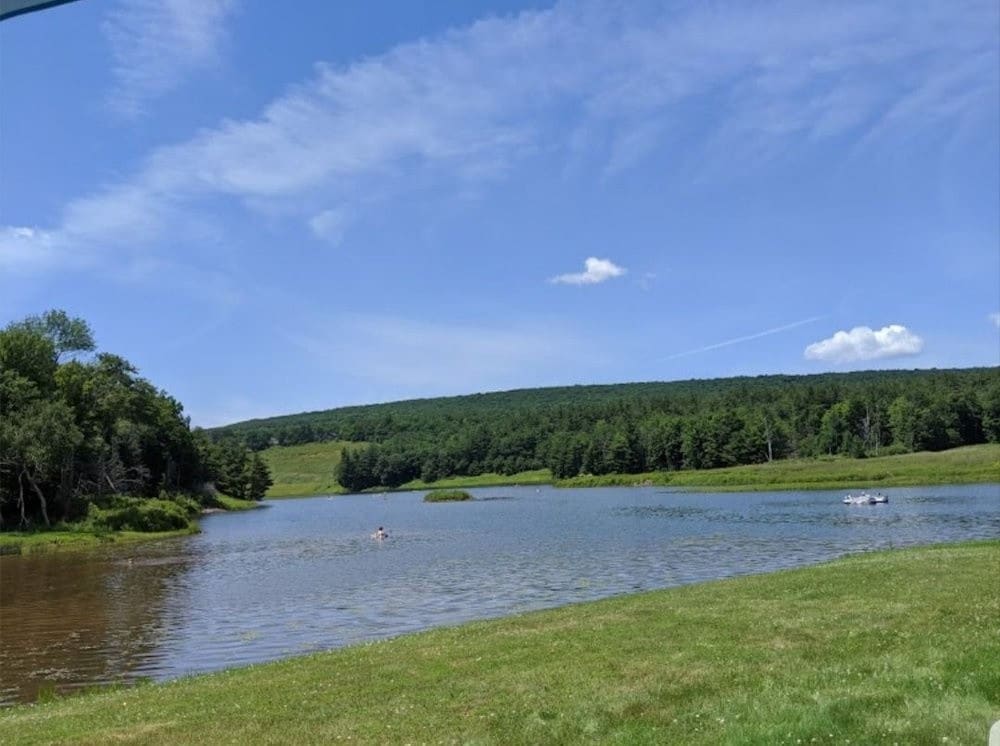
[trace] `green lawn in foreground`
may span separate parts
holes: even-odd
[[[864,554],[814,567],[629,596],[405,636],[395,640],[126,691],[111,691],[0,712],[0,743],[258,743],[321,744],[345,741],[372,743],[580,744],[809,744],[816,743],[985,744],[988,726],[1000,716],[1000,592],[1000,541]]]

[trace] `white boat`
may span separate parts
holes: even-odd
[[[873,495],[867,492],[863,492],[856,495],[849,494],[843,498],[842,503],[850,505],[865,505],[887,503],[889,498],[881,493]]]

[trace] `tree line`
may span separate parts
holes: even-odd
[[[419,478],[426,481],[491,472],[507,474],[548,467],[558,479],[577,475],[713,468],[827,454],[862,457],[1000,441],[1000,368],[956,370],[880,371],[802,376],[784,376],[536,389],[353,407],[239,423],[213,432],[213,437],[241,437],[253,448],[337,439],[369,444],[345,451],[336,476],[347,490],[394,486]]]
[[[204,431],[192,429],[180,402],[139,376],[136,368],[122,357],[97,350],[91,329],[84,320],[56,310],[9,324],[0,331],[0,529],[50,526],[61,521],[79,521],[98,513],[114,521],[114,509],[137,515],[154,502],[178,498],[189,510],[211,501],[216,490],[234,497],[260,500],[272,482],[265,463],[238,438],[209,438]]]

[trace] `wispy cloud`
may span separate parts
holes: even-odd
[[[989,314],[989,319],[994,326],[1000,329],[1000,311]]]
[[[652,272],[645,272],[636,282],[643,291],[648,291],[654,286],[657,280],[657,275]]]
[[[108,98],[111,109],[122,116],[133,117],[143,114],[150,101],[174,88],[193,73],[217,63],[219,46],[225,37],[225,20],[235,7],[235,0],[120,0],[106,15],[103,29],[113,51],[115,85]]]
[[[571,273],[559,275],[551,278],[550,282],[557,284],[584,285],[601,283],[612,278],[624,275],[628,270],[615,264],[611,260],[590,257],[585,260],[585,270],[580,273]]]
[[[490,390],[536,384],[550,372],[553,380],[581,347],[571,333],[552,329],[552,325],[512,324],[503,326],[442,323],[404,318],[369,315],[353,315],[339,318],[307,330],[297,330],[283,333],[287,340],[307,353],[315,363],[325,364],[344,376],[389,389],[419,396]]]
[[[826,316],[814,316],[794,322],[751,334],[730,339],[724,341],[677,353],[666,357],[665,359],[673,359],[701,353],[754,340],[786,331],[822,320]]]
[[[328,209],[318,213],[309,219],[309,225],[314,235],[334,245],[338,244],[343,240],[347,226],[350,220],[349,212],[343,207]]]
[[[854,362],[915,355],[920,353],[924,346],[923,339],[902,325],[892,324],[875,331],[866,326],[855,327],[849,331],[838,331],[831,337],[809,345],[805,350],[804,354],[807,359],[840,363]]]
[[[33,226],[39,251],[28,259],[30,240],[0,232],[0,266],[60,267],[62,257],[90,244],[155,245],[163,238],[155,228],[158,216],[170,211],[172,227],[227,197],[251,210],[300,221],[338,241],[347,227],[328,207],[340,204],[357,223],[371,204],[357,204],[359,193],[371,201],[390,198],[415,184],[434,184],[457,190],[499,179],[534,157],[580,159],[582,146],[595,176],[611,177],[657,151],[674,165],[711,162],[739,169],[834,138],[904,147],[916,133],[947,139],[957,126],[995,119],[998,60],[995,33],[999,10],[992,0],[970,0],[942,5],[906,2],[815,2],[800,3],[648,4],[561,3],[552,9],[486,20],[346,66],[318,65],[316,74],[273,101],[254,119],[224,122],[188,140],[152,151],[130,178],[69,203],[53,227]],[[108,26],[118,61],[116,99],[123,112],[136,111],[216,54],[222,23],[234,5],[220,0],[132,0],[117,7]],[[674,141],[668,123],[711,106],[715,115],[699,135]]]

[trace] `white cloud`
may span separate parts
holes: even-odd
[[[60,254],[56,238],[52,233],[35,228],[22,226],[0,226],[0,266],[15,267],[23,269],[45,268],[52,264]]]
[[[109,104],[115,112],[127,117],[134,117],[143,113],[148,102],[174,88],[188,76],[217,62],[219,47],[225,36],[224,22],[235,6],[234,0],[120,0],[107,15],[102,27],[113,51],[115,85],[109,97]]]
[[[1000,312],[996,312],[989,314],[989,319],[993,325],[1000,329]]]
[[[455,190],[501,177],[533,156],[582,160],[607,179],[658,152],[674,165],[713,163],[730,170],[831,137],[901,147],[932,126],[942,140],[967,122],[993,121],[996,105],[995,92],[998,76],[995,2],[974,0],[937,6],[901,1],[875,5],[865,2],[823,3],[645,4],[561,3],[550,9],[485,20],[345,66],[318,65],[315,74],[273,101],[255,119],[223,121],[186,141],[153,150],[130,178],[69,203],[59,224],[43,230],[60,249],[49,252],[51,266],[61,266],[60,256],[82,244],[138,246],[167,240],[155,226],[169,210],[171,231],[203,210],[217,211],[218,197],[230,197],[249,209],[330,229],[327,241],[343,239],[344,221],[323,214],[329,204],[341,205],[356,220],[373,204],[409,189],[443,186]],[[118,62],[116,100],[122,111],[135,111],[216,55],[223,21],[234,5],[224,0],[130,0],[119,6],[108,26]],[[670,138],[670,124],[711,106],[714,115],[698,137]],[[0,262],[22,261],[22,250],[3,250]]]
[[[590,257],[585,260],[585,271],[580,273],[571,273],[559,275],[549,280],[553,283],[579,285],[596,284],[625,274],[627,270],[616,265],[608,259],[601,259]]]
[[[866,326],[855,327],[849,331],[837,331],[833,336],[810,345],[806,348],[804,354],[807,359],[843,363],[916,355],[922,351],[924,344],[923,340],[904,326],[896,324],[891,324],[876,331]]]
[[[335,208],[322,211],[314,216],[309,221],[309,225],[315,236],[335,245],[340,244],[343,240],[350,217],[347,210],[343,208]]]

